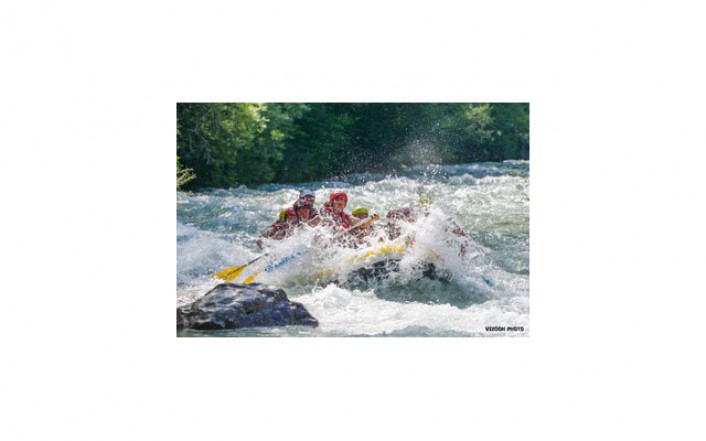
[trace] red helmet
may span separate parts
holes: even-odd
[[[329,199],[331,203],[332,203],[335,198],[343,198],[346,204],[347,204],[347,195],[344,191],[340,190],[336,190],[331,193]]]

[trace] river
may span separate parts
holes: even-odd
[[[295,326],[217,331],[179,331],[177,336],[269,336],[314,336],[463,337],[467,336],[514,337],[529,336],[529,161],[506,161],[453,165],[432,165],[406,168],[393,175],[363,173],[349,175],[342,179],[295,184],[269,184],[251,188],[216,189],[193,193],[177,192],[177,307],[199,298],[218,283],[211,275],[222,268],[243,264],[263,254],[254,241],[276,218],[279,211],[295,201],[301,188],[315,191],[317,208],[333,189],[344,189],[348,195],[347,213],[360,204],[381,215],[380,226],[386,222],[385,215],[391,209],[407,206],[427,210],[415,223],[401,223],[403,231],[414,238],[414,244],[397,253],[379,254],[356,261],[362,251],[334,246],[316,247],[316,236],[324,233],[321,228],[304,230],[283,242],[267,242],[268,257],[249,266],[234,283],[240,282],[250,274],[299,251],[301,255],[274,270],[260,273],[255,281],[283,288],[291,300],[302,303],[320,322],[317,328]],[[396,269],[368,281],[355,276],[357,269],[383,264],[392,258]],[[467,235],[464,239],[450,233],[448,226],[454,223],[461,227]],[[431,197],[432,204],[418,207],[422,196]],[[433,263],[436,272],[422,274]],[[460,244],[465,244],[464,253],[459,252]]]

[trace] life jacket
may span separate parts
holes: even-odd
[[[330,219],[329,225],[336,225],[341,226],[346,229],[352,225],[352,217],[344,211],[342,211],[338,214],[334,213],[333,208],[330,202],[325,202],[319,211],[322,216]]]
[[[307,221],[319,216],[319,214],[318,210],[317,210],[312,207],[310,207],[308,218],[304,220]]]
[[[292,208],[287,208],[284,215],[283,220],[283,222],[287,223],[291,222],[292,219],[297,219],[296,213],[294,209]]]

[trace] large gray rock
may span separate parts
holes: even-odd
[[[216,330],[241,328],[245,327],[297,325],[318,326],[318,322],[301,303],[289,301],[286,294],[283,290],[256,283],[244,285],[242,284],[227,283],[218,285],[198,300],[189,305],[177,308],[177,329]]]

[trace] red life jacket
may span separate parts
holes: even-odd
[[[290,217],[296,217],[296,213],[294,209],[290,207],[285,210],[285,213],[284,218],[286,219]]]
[[[352,225],[352,220],[351,216],[343,211],[341,213],[337,214],[334,213],[333,208],[329,202],[325,202],[322,206],[320,210],[321,216],[329,218],[333,221],[328,223],[331,225],[337,225],[347,229]]]
[[[319,214],[318,210],[317,210],[312,207],[310,207],[310,212],[307,220],[310,220],[318,216],[319,216]]]

